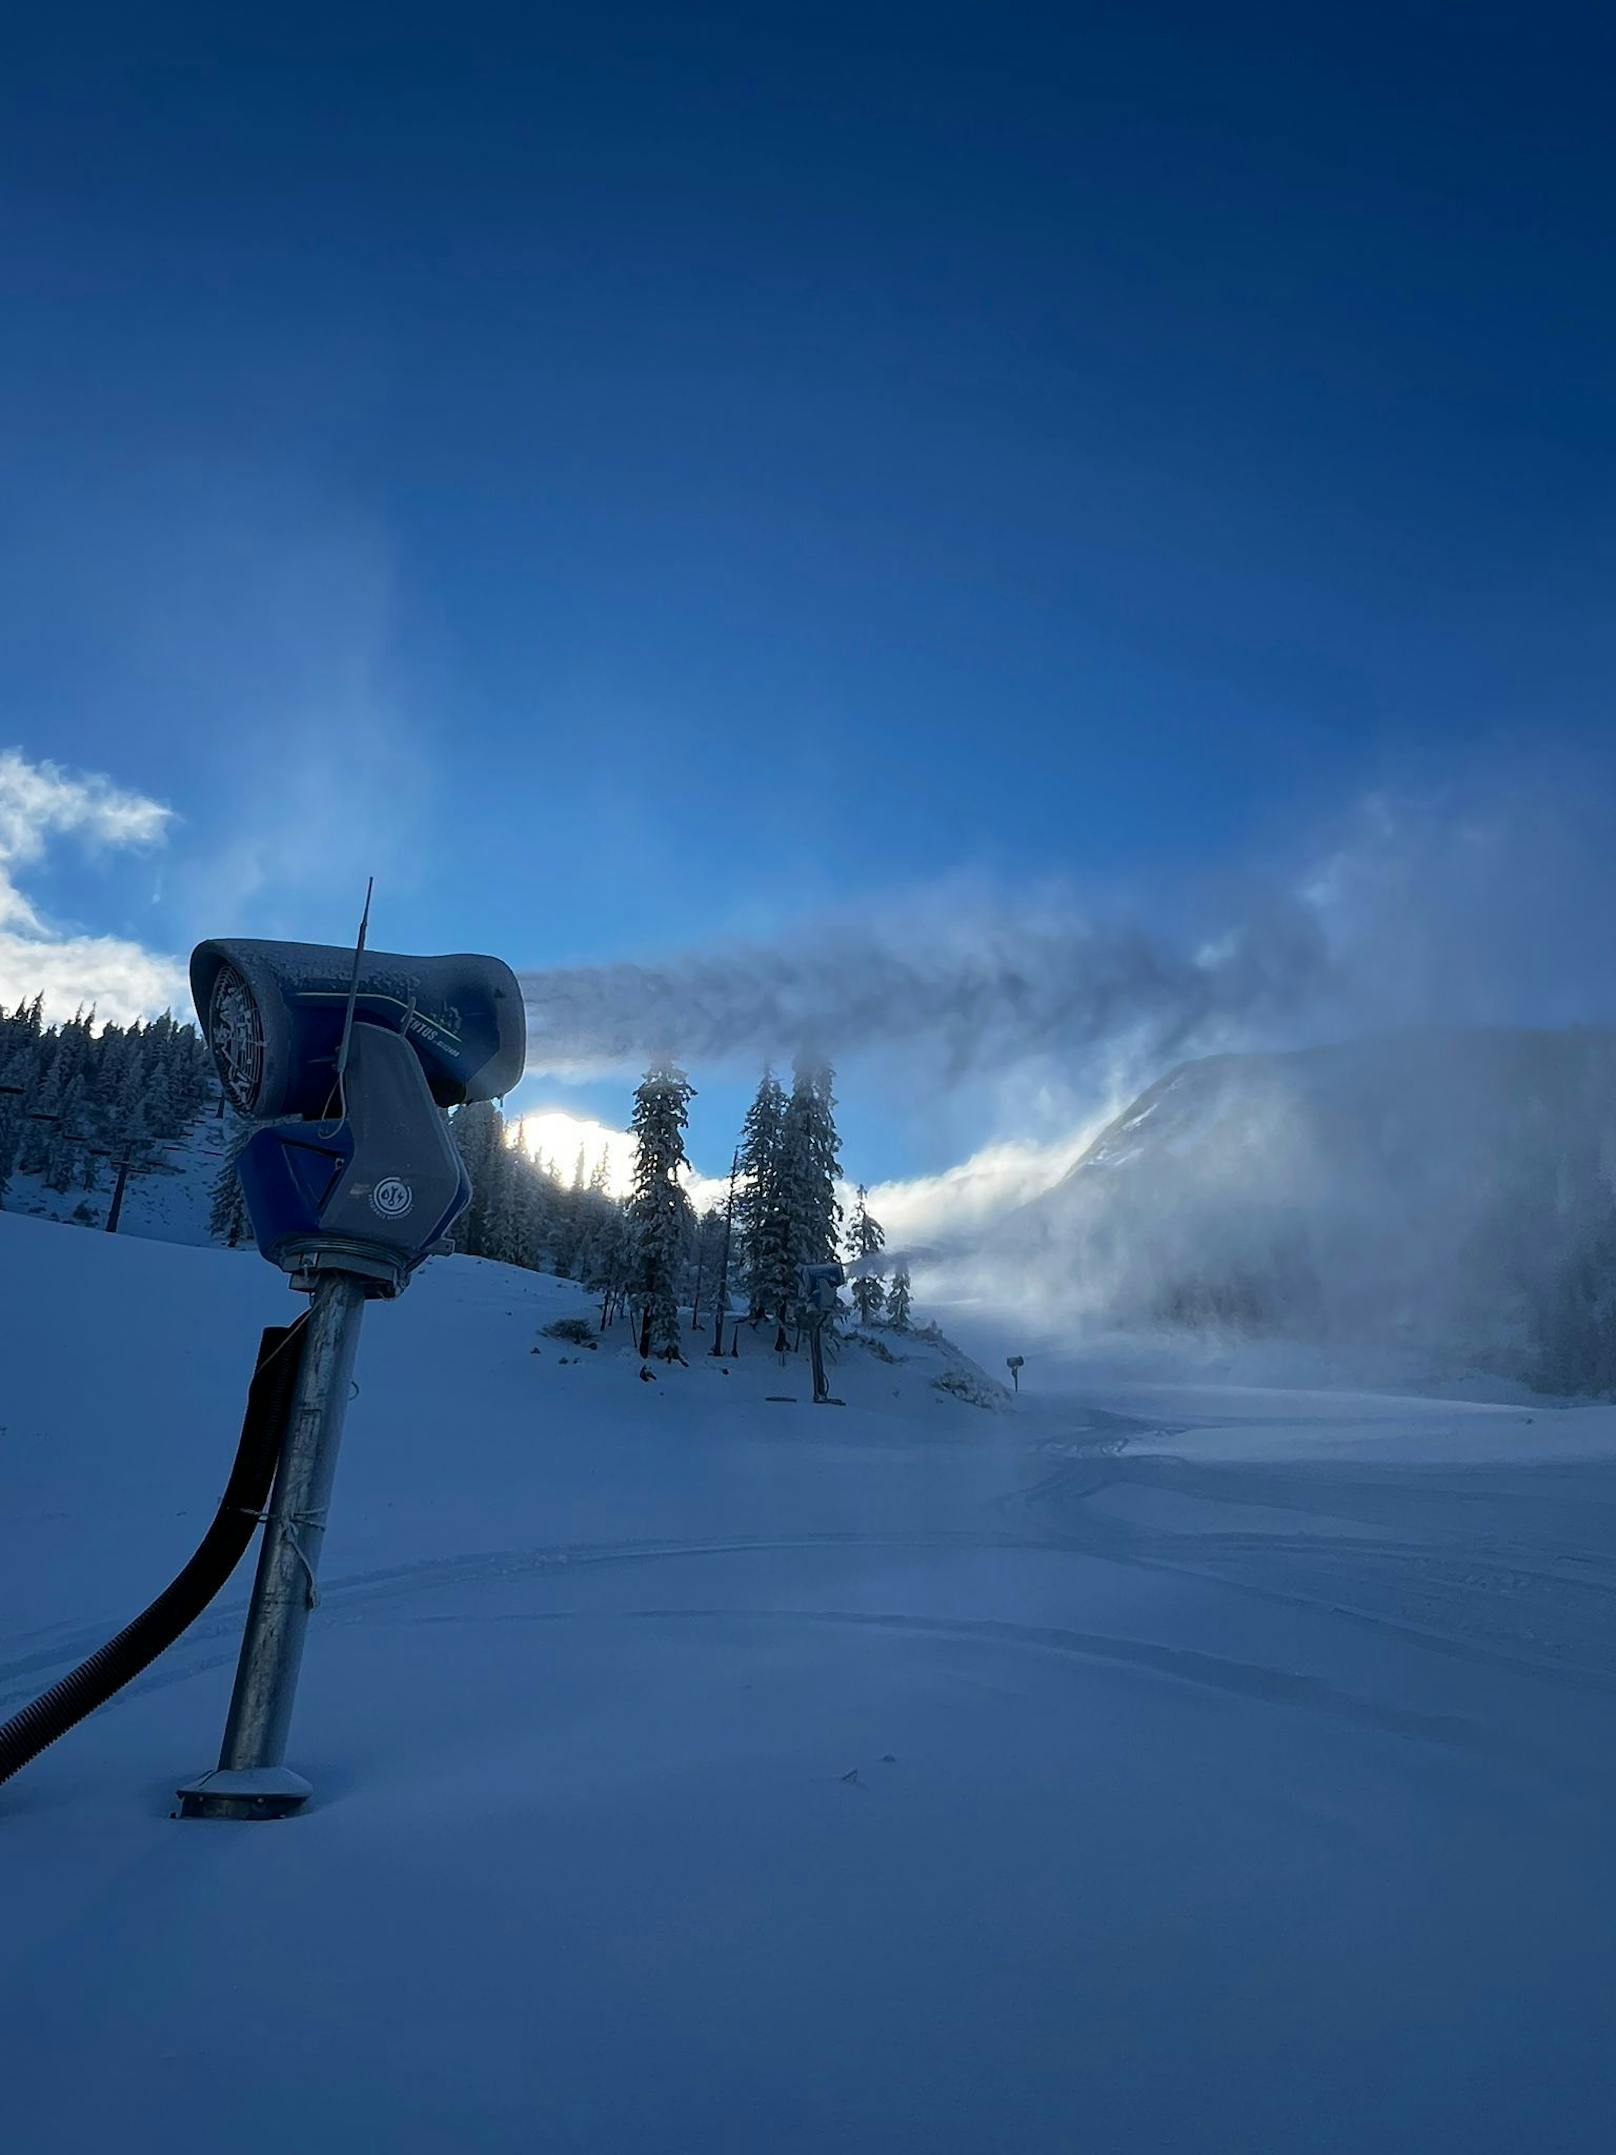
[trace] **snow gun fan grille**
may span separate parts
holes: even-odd
[[[251,1116],[255,1111],[264,1073],[265,1042],[262,1015],[257,1001],[239,972],[227,964],[221,967],[213,984],[208,1013],[208,1039],[229,1101],[242,1115]]]

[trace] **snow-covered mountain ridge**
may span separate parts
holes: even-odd
[[[1603,1031],[1454,1031],[1431,1029],[1288,1053],[1219,1056],[1179,1066],[1140,1096],[1100,1134],[1058,1185],[1005,1220],[987,1240],[989,1262],[1025,1280],[1029,1301],[1078,1324],[1441,1345],[1526,1374],[1552,1360],[1579,1264],[1597,1258],[1616,1219],[1616,1034]]]

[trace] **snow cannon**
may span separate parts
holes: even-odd
[[[826,1325],[833,1320],[841,1308],[838,1290],[846,1279],[845,1269],[839,1261],[831,1261],[799,1266],[797,1315],[799,1324],[809,1335],[814,1404],[844,1404],[831,1396],[824,1365],[823,1336]]]
[[[799,1266],[799,1305],[809,1321],[834,1316],[840,1307],[838,1290],[846,1281],[845,1268],[839,1261]]]
[[[365,1280],[367,1295],[396,1296],[426,1255],[438,1248],[471,1199],[470,1185],[439,1109],[503,1094],[521,1074],[525,1055],[525,1007],[513,972],[498,959],[482,956],[419,957],[294,943],[209,941],[190,960],[193,994],[226,1096],[242,1116],[265,1124],[244,1147],[237,1168],[260,1252],[304,1286],[331,1269]]]
[[[503,1094],[521,1075],[525,1058],[525,1008],[515,976],[503,962],[484,956],[410,957],[367,950],[369,896],[354,949],[259,941],[206,941],[192,954],[191,987],[225,1095],[256,1128],[236,1159],[259,1250],[311,1298],[296,1333],[297,1361],[219,1765],[179,1787],[182,1816],[236,1820],[286,1817],[307,1802],[311,1784],[284,1764],[294,1699],[365,1302],[398,1295],[471,1202],[471,1186],[442,1110]]]
[[[311,1298],[306,1314],[264,1331],[234,1464],[214,1521],[178,1577],[118,1635],[0,1726],[0,1783],[5,1781],[142,1671],[193,1622],[229,1579],[261,1520],[264,1532],[219,1764],[179,1786],[182,1817],[239,1820],[283,1819],[300,1809],[313,1791],[284,1761],[365,1301],[398,1294],[470,1201],[471,1188],[442,1110],[500,1095],[522,1074],[526,1018],[515,976],[501,961],[482,956],[407,957],[366,951],[369,893],[355,949],[256,941],[207,941],[191,957],[192,990],[226,1098],[256,1129],[235,1162],[261,1251]]]

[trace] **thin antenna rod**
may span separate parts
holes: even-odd
[[[363,954],[365,949],[374,879],[372,875],[367,881],[366,895],[355,948],[353,966],[337,1062],[336,1077],[338,1089],[342,1087],[348,1058]],[[340,1110],[345,1114],[345,1097]]]

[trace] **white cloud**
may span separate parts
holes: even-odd
[[[15,748],[0,751],[0,1002],[8,1006],[42,992],[49,1016],[66,1017],[81,1004],[94,1004],[103,1021],[123,1023],[184,1002],[186,976],[175,960],[124,938],[88,935],[60,928],[44,918],[17,883],[14,872],[40,862],[55,839],[65,835],[91,847],[142,848],[163,844],[173,812],[148,797],[118,787],[105,775],[71,773],[49,761],[33,763]]]
[[[112,937],[23,935],[0,932],[0,1002],[9,1007],[42,992],[47,1018],[62,1019],[81,1006],[94,1006],[101,1022],[123,1024],[172,1008],[183,1016],[189,996],[186,971],[177,961],[152,952],[132,941]]]

